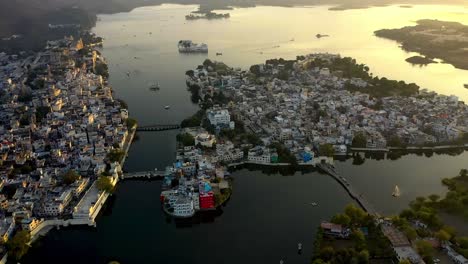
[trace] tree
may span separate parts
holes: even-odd
[[[335,252],[333,248],[333,247],[328,246],[326,247],[321,248],[319,254],[320,258],[326,261],[332,259]]]
[[[348,215],[344,214],[336,214],[331,220],[332,223],[343,225],[345,226],[349,226],[351,219]]]
[[[181,143],[184,146],[194,146],[195,144],[195,140],[193,136],[189,133],[184,133],[182,134],[178,134],[176,137],[177,141]]]
[[[126,121],[127,128],[130,130],[134,128],[137,124],[137,121],[135,119],[131,118],[127,118]]]
[[[466,169],[461,169],[459,175],[461,177],[468,177],[468,170]]]
[[[353,204],[350,204],[345,207],[345,214],[350,217],[352,225],[353,224],[361,223],[364,219],[367,214],[361,208],[357,207]]]
[[[335,151],[333,145],[329,144],[321,144],[319,148],[319,152],[320,156],[333,157],[335,153]]]
[[[100,191],[104,191],[110,193],[112,193],[114,186],[111,182],[111,178],[107,176],[100,176],[97,180],[97,187]]]
[[[113,149],[107,154],[107,158],[108,158],[110,162],[120,162],[123,158],[125,154],[126,153],[122,150],[118,149]]]
[[[30,234],[27,230],[24,230],[17,232],[11,239],[7,241],[6,246],[8,250],[9,256],[10,256],[16,260],[18,260],[24,255],[25,255],[28,250],[29,246],[27,244],[30,240]]]
[[[323,260],[319,258],[320,259],[316,259],[311,263],[314,264],[325,264],[327,263],[323,261]]]
[[[447,233],[452,237],[454,237],[456,234],[456,229],[453,227],[445,225],[446,226],[444,226],[440,229],[444,231]]]
[[[183,120],[181,123],[181,127],[183,128],[188,127],[197,127],[201,125],[203,116],[205,115],[205,111],[204,110],[200,110],[192,116]]]
[[[40,106],[36,108],[36,114],[35,112],[37,122],[41,122],[42,119],[46,117],[46,116],[50,111],[50,107],[46,106]]]
[[[438,201],[440,198],[440,196],[436,194],[432,194],[429,196],[429,200],[434,203]]]
[[[97,75],[100,75],[104,77],[104,78],[108,78],[109,76],[108,65],[104,63],[101,62],[96,64],[94,73]]]
[[[257,76],[258,75],[260,75],[261,74],[260,69],[260,65],[252,65],[250,68],[250,72]]]
[[[408,260],[407,259],[400,261],[399,264],[410,264],[412,263]]]
[[[468,249],[468,237],[458,237],[456,240],[459,245],[462,249]]]
[[[428,241],[423,240],[420,240],[416,241],[416,248],[418,253],[423,257],[429,257],[433,256],[434,252],[434,248],[432,246]]]
[[[406,237],[411,241],[415,239],[416,239],[417,235],[418,235],[415,229],[409,226],[405,226],[403,229],[403,231]]]
[[[400,148],[404,147],[404,145],[401,139],[397,136],[393,136],[388,140],[388,144],[387,145],[391,147],[396,147]]]
[[[117,100],[120,104],[121,108],[126,109],[128,109],[128,105],[125,101],[121,99],[117,99]]]
[[[354,243],[356,250],[364,250],[366,247],[366,241],[364,233],[360,230],[359,229],[355,229],[352,233],[350,237]]]
[[[447,232],[441,229],[437,233],[436,231],[435,237],[440,240],[439,241],[443,242],[447,241],[451,239],[451,235]]]
[[[423,204],[425,203],[426,199],[425,197],[419,196],[420,197],[416,197],[416,202],[422,205]]]
[[[62,175],[62,179],[64,183],[64,184],[69,185],[73,183],[81,177],[77,172],[73,170],[69,170],[69,171]]]
[[[357,133],[353,138],[352,145],[352,147],[359,148],[365,148],[367,145],[367,137],[363,134],[365,133],[359,132],[361,133]]]
[[[370,255],[368,250],[363,250],[359,252],[358,256],[358,260],[360,264],[370,263],[369,262]]]
[[[411,219],[415,217],[415,212],[413,210],[409,209],[405,209],[400,213],[400,217],[408,219]]]
[[[280,71],[279,71],[278,75],[278,79],[285,80],[286,82],[289,78],[289,71],[284,69]]]
[[[20,167],[20,170],[21,174],[28,174],[33,171],[33,168],[28,164],[24,164],[24,165]]]
[[[407,219],[406,219],[398,216],[394,216],[393,218],[392,216],[392,223],[396,226],[402,228],[406,226],[409,226],[409,223]]]

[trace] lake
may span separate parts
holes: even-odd
[[[426,18],[457,21],[468,24],[468,10],[463,7],[450,6],[380,7],[361,10],[329,11],[327,7],[261,7],[230,10],[231,19],[186,21],[184,17],[198,6],[164,5],[138,8],[130,12],[99,16],[98,24],[92,31],[105,38],[103,53],[109,63],[110,83],[114,89],[116,97],[124,99],[129,105],[130,113],[141,125],[177,123],[197,111],[198,107],[191,103],[185,84],[185,71],[194,68],[208,58],[222,61],[231,66],[245,68],[272,58],[292,59],[297,55],[319,52],[339,53],[344,56],[350,56],[370,66],[375,75],[413,82],[439,93],[456,95],[468,102],[468,91],[462,87],[468,80],[468,72],[445,64],[431,64],[425,67],[414,67],[404,60],[415,54],[402,51],[395,42],[372,36],[375,30],[413,25],[415,20]],[[120,183],[113,198],[97,221],[97,227],[77,227],[54,230],[33,247],[22,263],[93,263],[104,263],[114,259],[123,263],[278,263],[281,258],[287,263],[309,263],[314,235],[318,224],[344,208],[351,200],[343,190],[331,177],[315,172],[285,176],[243,169],[233,173],[234,183],[233,195],[226,207],[212,215],[197,218],[189,223],[175,223],[168,220],[161,210],[159,201],[160,181],[125,181]],[[439,183],[442,178],[455,176],[466,163],[468,153],[453,156],[446,155],[420,156],[413,154],[404,156],[397,160],[376,160],[368,157],[362,165],[353,165],[353,159],[336,162],[337,170],[381,212],[387,214],[396,214],[416,197],[434,193],[443,194],[446,189]],[[139,138],[132,146],[124,168],[127,172],[163,168],[175,159],[175,130],[155,133],[138,133]],[[207,43],[210,49],[210,54],[178,54],[177,43],[181,38]],[[398,199],[391,198],[394,185],[400,186],[403,195]],[[150,91],[147,87],[157,82],[162,88],[159,92]],[[304,243],[303,255],[297,254],[297,242]],[[331,35],[326,38],[316,39],[318,33]],[[320,206],[312,207],[310,202],[317,202]],[[222,52],[223,56],[216,56],[215,52]]]

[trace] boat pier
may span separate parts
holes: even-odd
[[[371,204],[367,201],[363,195],[358,193],[346,179],[339,175],[336,171],[331,165],[323,163],[319,163],[321,164],[317,164],[317,168],[331,176],[346,190],[350,197],[354,199],[359,205],[359,206],[369,214],[373,215],[378,216],[380,215]]]

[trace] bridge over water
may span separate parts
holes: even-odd
[[[175,130],[179,129],[182,127],[178,124],[154,124],[156,125],[152,125],[138,126],[136,130],[142,132],[158,131]]]
[[[333,177],[347,192],[350,196],[352,198],[368,213],[372,215],[378,216],[380,215],[371,204],[367,201],[363,195],[358,193],[346,179],[340,176],[339,175],[334,169],[334,168],[327,164],[320,163],[316,167]]]
[[[165,173],[165,171],[153,170],[151,171],[146,171],[134,172],[126,173],[122,174],[121,178],[124,179],[139,179],[137,178],[143,179],[147,179],[160,178],[164,177]]]

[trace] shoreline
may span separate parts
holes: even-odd
[[[80,198],[74,206],[73,215],[71,218],[62,219],[58,218],[37,218],[40,222],[35,228],[29,231],[30,238],[28,244],[26,245],[31,246],[39,239],[46,236],[49,232],[55,228],[60,229],[60,227],[77,226],[91,226],[96,227],[96,220],[105,204],[108,199],[112,194],[104,190],[99,190],[97,183],[97,179],[95,179]],[[124,152],[122,160],[118,161],[118,165],[123,168],[137,130],[138,125],[136,123],[132,128],[128,128],[122,148]],[[89,196],[93,196],[95,192],[99,195],[95,203],[91,206],[89,214],[85,217],[81,216],[75,217],[75,212],[82,202]],[[123,172],[115,171],[113,177],[112,175],[111,183],[115,188],[120,178],[118,174]],[[1,264],[8,262],[8,251],[0,261]],[[107,77],[96,73],[97,76],[101,76],[106,84],[109,82]],[[88,46],[92,48],[97,45],[93,43]],[[112,92],[112,87],[108,86],[110,89]],[[113,98],[114,101],[119,99]],[[125,109],[122,106],[121,109]]]

